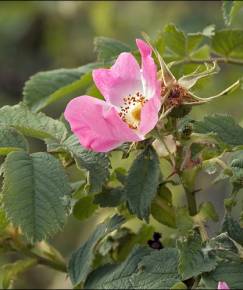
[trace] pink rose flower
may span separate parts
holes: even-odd
[[[218,284],[218,288],[216,289],[221,290],[229,290],[230,289],[227,283],[222,281],[219,281]]]
[[[69,102],[64,113],[65,118],[69,122],[72,131],[78,138],[80,143],[86,148],[98,152],[107,152],[119,146],[125,142],[130,142],[139,141],[145,139],[145,135],[154,128],[158,120],[158,113],[161,107],[160,86],[160,82],[157,78],[157,71],[156,66],[152,57],[152,51],[150,45],[137,38],[136,42],[141,55],[142,61],[141,69],[134,56],[130,53],[124,52],[119,55],[114,65],[109,69],[97,69],[93,71],[93,79],[97,87],[104,96],[105,101],[86,95],[75,98]]]

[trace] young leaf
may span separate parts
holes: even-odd
[[[89,183],[91,187],[90,190],[92,192],[97,192],[101,191],[103,183],[108,179],[109,173],[110,162],[106,154],[98,153],[88,150],[82,147],[79,142],[75,135],[72,135],[63,142],[59,143],[48,143],[48,152],[66,152],[70,153],[75,160],[78,167],[80,168],[84,168],[89,171]]]
[[[97,53],[98,57],[98,61],[103,61],[104,63],[112,61],[115,58],[121,53],[124,52],[130,52],[131,50],[129,46],[117,40],[111,38],[105,37],[96,37],[94,40],[94,46],[95,50]]]
[[[94,249],[98,242],[102,240],[105,236],[121,226],[125,219],[121,216],[115,215],[110,220],[106,220],[105,222],[98,225],[95,231],[88,240],[88,241],[83,244],[78,250],[73,253],[69,261],[68,266],[68,271],[71,280],[74,286],[76,286],[80,283],[85,281],[91,269],[94,257]]]
[[[214,256],[210,257],[202,248],[202,242],[200,237],[198,233],[194,232],[186,239],[182,239],[177,241],[177,247],[179,251],[179,271],[181,275],[183,280],[185,280],[198,275],[204,272],[209,272],[216,268],[216,260]]]
[[[196,133],[200,133],[204,134],[213,133],[217,134],[218,138],[223,142],[229,145],[236,146],[238,146],[243,145],[243,128],[236,124],[234,120],[231,116],[227,115],[212,115],[214,116],[209,116],[205,117],[203,121],[196,121],[194,124],[194,130]]]
[[[95,211],[98,207],[97,205],[93,203],[93,199],[94,199],[92,195],[87,195],[89,196],[85,196],[78,200],[76,204],[74,205],[73,212],[74,217],[75,217],[80,220],[83,220],[89,218]]]
[[[169,289],[176,283],[181,281],[177,268],[178,268],[178,253],[176,249],[172,248],[165,248],[159,251],[156,250],[152,251],[150,255],[143,258],[139,265],[139,269],[140,271],[136,274],[132,276],[130,280],[134,288],[145,289]]]
[[[180,30],[173,24],[169,24],[165,26],[163,35],[166,46],[167,47],[169,51],[178,56],[182,57],[186,55],[186,37],[184,33]]]
[[[226,30],[216,31],[216,32],[212,39],[212,49],[218,54],[227,58],[243,58],[243,30],[237,29],[232,30],[228,29],[224,29]]]
[[[0,109],[0,126],[8,126],[13,127],[24,134],[24,135],[33,137],[46,140],[44,139],[50,138],[56,140],[62,140],[66,137],[67,133],[65,126],[62,122],[53,119],[49,117],[42,113],[35,114],[28,110],[26,106],[22,104],[19,104],[14,106],[5,106]]]
[[[164,27],[164,30],[159,37],[157,41],[158,43],[162,42],[165,48],[167,53],[164,55],[173,59],[177,59],[181,56],[183,58],[193,54],[201,48],[200,46],[202,42],[205,37],[211,37],[214,32],[214,26],[212,25],[206,27],[202,32],[185,34],[182,30],[178,29],[174,24],[169,24]]]
[[[9,219],[15,226],[19,226],[28,240],[32,242],[39,241],[52,236],[63,227],[65,219],[65,208],[63,204],[63,196],[71,194],[71,189],[64,171],[57,160],[52,156],[46,153],[35,153],[30,155],[24,152],[12,152],[7,157],[4,164],[3,204]]]
[[[6,155],[11,152],[13,151],[17,151],[21,150],[28,151],[28,145],[27,141],[24,137],[23,135],[13,128],[9,128],[0,126],[0,155]]]
[[[123,263],[114,265],[110,264],[105,265],[91,273],[88,278],[85,284],[85,289],[133,289],[134,286],[130,280],[138,268],[139,263],[143,258],[144,256],[148,255],[152,251],[146,247],[135,247],[128,257]]]
[[[44,72],[40,72],[31,77],[25,84],[23,92],[24,97],[23,100],[32,111],[36,112],[53,103],[65,97],[70,96],[76,96],[82,93],[84,89],[88,87],[92,82],[92,77],[90,73],[94,68],[98,67],[98,63],[91,63],[78,68],[70,69],[60,69],[49,71]]]
[[[155,151],[152,147],[149,147],[140,153],[133,163],[128,173],[125,186],[126,197],[130,211],[135,214],[141,219],[148,219],[150,213],[150,209],[151,203],[156,193],[159,181],[160,175],[160,166],[158,157]]]
[[[198,48],[203,39],[203,34],[199,32],[200,33],[191,33],[186,35],[187,41],[187,47],[188,53],[192,52]]]

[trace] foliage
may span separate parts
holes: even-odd
[[[22,273],[39,264],[67,273],[74,288],[97,289],[194,289],[198,287],[215,288],[218,281],[226,281],[232,289],[243,287],[242,271],[243,231],[239,220],[233,218],[232,211],[238,200],[238,195],[243,186],[243,126],[235,121],[233,116],[216,114],[205,116],[203,120],[195,120],[190,113],[193,108],[212,101],[219,102],[220,98],[229,98],[234,104],[234,97],[228,97],[231,93],[242,94],[242,75],[231,85],[226,88],[223,84],[221,92],[209,98],[195,96],[194,85],[198,87],[203,96],[205,84],[218,73],[223,62],[222,70],[229,64],[243,66],[243,30],[230,28],[231,24],[241,5],[236,1],[225,1],[222,8],[227,29],[217,29],[212,25],[197,33],[185,33],[173,24],[167,24],[154,40],[143,34],[154,50],[154,57],[160,70],[158,76],[167,90],[158,124],[141,142],[127,143],[108,153],[97,153],[82,147],[62,116],[55,119],[40,111],[59,100],[66,101],[71,97],[87,92],[94,92],[97,97],[101,97],[94,85],[92,78],[92,69],[100,67],[110,67],[121,52],[131,52],[138,58],[138,51],[118,40],[106,37],[97,37],[94,42],[97,60],[89,64],[70,69],[60,69],[37,73],[26,82],[23,91],[23,102],[16,105],[0,107],[0,174],[3,179],[0,201],[0,248],[5,253],[18,253],[14,261],[1,267],[0,272],[3,276],[2,286],[6,288],[12,287],[13,281]],[[74,216],[78,221],[106,215],[111,215],[99,224],[89,238],[72,254],[68,261],[53,247],[48,244],[48,251],[41,249],[40,244],[45,243],[64,227],[67,217]],[[217,222],[220,216],[212,203],[208,200],[198,205],[197,192],[203,190],[196,187],[196,178],[203,172],[216,174],[208,186],[213,189],[214,183],[227,180],[232,186],[232,194],[224,200],[225,212],[221,232],[209,235],[207,231],[207,221]],[[44,152],[33,152],[31,145],[32,138],[41,140],[45,147]],[[174,202],[178,186],[185,193],[186,205]],[[179,103],[174,103],[174,86],[179,87],[184,93]],[[126,165],[117,167],[114,161],[121,152]],[[141,224],[140,230],[134,229],[131,225],[134,221]],[[167,236],[156,233],[154,227],[162,231],[166,229]]]

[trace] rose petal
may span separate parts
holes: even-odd
[[[158,121],[158,113],[160,109],[161,105],[161,102],[155,94],[155,96],[147,101],[144,105],[141,112],[141,119],[140,124],[138,130],[140,134],[145,135],[153,129],[156,125]]]
[[[114,65],[109,69],[97,69],[93,71],[93,78],[96,85],[107,101],[116,106],[121,106],[123,102],[123,98],[129,94],[133,94],[138,91],[142,91],[142,85],[141,74],[139,65],[134,57],[131,53],[126,53],[124,52],[119,55]]]
[[[142,140],[128,126],[127,124],[122,121],[114,107],[109,105],[103,101],[89,96],[82,96],[73,99],[68,104],[64,113],[65,118],[69,123],[73,132],[78,138],[82,145],[87,148],[97,152],[107,152],[117,147],[125,142]]]
[[[230,289],[227,283],[222,281],[219,281],[218,284],[218,288],[216,289],[221,290],[229,290]]]
[[[159,94],[160,92],[160,83],[157,78],[157,70],[156,65],[152,57],[152,50],[150,46],[147,43],[140,39],[136,39],[136,43],[139,49],[142,59],[142,74],[144,90],[144,93],[147,98],[150,98],[154,96],[154,94]]]

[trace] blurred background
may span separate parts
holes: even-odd
[[[221,10],[221,1],[74,1],[1,1],[0,6],[0,106],[18,103],[22,97],[22,89],[25,81],[36,72],[58,68],[66,68],[77,67],[86,63],[91,62],[96,58],[93,49],[93,40],[95,36],[105,36],[115,38],[134,46],[134,39],[141,36],[141,31],[147,32],[151,37],[155,37],[162,29],[164,25],[172,22],[187,32],[193,32],[202,31],[207,25],[215,24],[217,29],[224,28]],[[70,220],[64,232],[55,237],[52,242],[67,257],[73,249],[77,248],[80,243],[85,240],[100,218],[98,213],[95,217],[82,222]],[[64,275],[38,267],[27,274],[24,279],[17,280],[16,287],[33,289],[48,288],[69,288],[70,284]],[[243,105],[242,96],[239,92],[204,106],[193,109],[192,115],[201,118],[207,113],[218,112],[230,113],[243,125],[242,109]],[[238,66],[229,65],[222,67],[220,74],[206,82],[207,86],[203,88],[206,96],[216,92],[222,89],[236,80],[242,72],[243,68]],[[213,195],[212,199],[217,200],[219,196],[226,196],[231,188],[223,182],[213,187],[214,192],[203,192],[207,196]],[[56,116],[62,112],[63,104],[51,106],[47,113]],[[198,182],[199,186],[207,184],[210,177],[204,174]],[[242,13],[234,22],[234,26],[242,29]],[[42,148],[42,144],[36,143],[36,150]],[[222,208],[223,202],[217,205]]]

